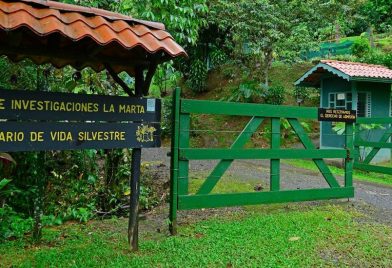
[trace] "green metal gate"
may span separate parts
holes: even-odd
[[[392,135],[392,117],[388,117],[384,118],[357,118],[357,125],[355,135],[355,140],[354,144],[356,153],[355,154],[354,168],[359,170],[368,171],[392,175],[392,167],[387,167],[371,164],[372,161],[380,150],[384,148],[392,149],[392,143],[390,142]],[[360,124],[372,125],[377,124],[382,124],[385,129],[379,141],[376,142],[367,140],[361,137]],[[361,153],[360,149],[366,154],[361,160]],[[371,150],[367,152],[366,149],[371,147]]]
[[[353,160],[351,156],[353,151],[353,123],[346,123],[346,149],[317,149],[314,145],[298,119],[317,119],[318,109],[297,107],[225,102],[192,100],[180,98],[180,90],[176,89],[173,96],[173,105],[174,121],[172,137],[171,160],[171,197],[170,210],[171,232],[175,233],[177,210],[183,210],[272,203],[354,197],[352,178]],[[240,116],[248,116],[252,118],[234,142],[230,148],[209,149],[190,147],[190,122],[191,114],[202,114]],[[219,194],[211,194],[212,190],[235,159],[270,159],[270,192],[258,192]],[[313,160],[328,184],[330,188],[291,190],[280,190],[280,159],[305,159],[305,158]],[[220,160],[211,173],[206,179],[194,196],[189,194],[189,160]],[[245,145],[262,123],[268,117],[271,125],[271,139],[270,149],[243,149]],[[281,138],[281,122],[285,117],[303,145],[305,149],[286,149],[280,148]],[[338,158],[345,159],[345,171],[344,186],[340,185],[325,162],[324,158]]]

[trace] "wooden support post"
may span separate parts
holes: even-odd
[[[141,153],[141,148],[136,148],[132,150],[131,170],[132,169],[130,185],[131,192],[130,199],[130,211],[129,215],[128,236],[128,242],[133,251],[138,251],[138,217],[139,205],[140,183],[140,175]]]
[[[131,168],[131,172],[130,190],[131,188],[130,203],[129,221],[128,230],[128,242],[133,252],[138,250],[138,226],[139,206],[140,184],[140,176],[141,154],[141,148],[134,148],[132,151]],[[135,67],[135,93],[137,97],[142,97],[142,91],[144,82],[143,71],[141,68]]]

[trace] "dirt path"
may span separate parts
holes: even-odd
[[[380,222],[388,224],[392,224],[392,187],[382,186],[370,183],[355,181],[354,175],[355,198],[351,200],[353,206],[357,207],[362,212],[368,215],[373,219]],[[281,165],[281,185],[282,189],[295,189],[318,188],[329,187],[319,172],[316,172],[294,167],[283,163]],[[228,175],[245,182],[259,183],[268,188],[269,180],[269,162],[260,160],[256,161],[252,160],[235,160],[227,172]],[[168,168],[170,165],[170,158],[166,155],[170,149],[163,148],[143,150],[142,161],[152,161],[163,162]],[[218,161],[190,161],[190,173],[206,173],[211,171],[215,166]],[[344,178],[338,177],[341,184]]]

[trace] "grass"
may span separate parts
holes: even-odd
[[[140,236],[140,250],[137,254],[129,251],[126,239],[127,219],[113,219],[101,221],[92,221],[86,224],[71,223],[56,227],[44,229],[42,243],[36,245],[32,243],[29,237],[0,244],[0,267],[219,267],[317,267],[321,266],[358,267],[386,267],[392,265],[392,227],[368,222],[370,220],[355,210],[350,203],[331,204],[327,201],[316,206],[312,203],[249,206],[242,210],[237,209],[229,213],[210,213],[207,220],[198,220],[197,215],[209,212],[200,210],[198,214],[180,215],[181,223],[176,237],[170,237],[161,231],[157,232],[157,224],[160,230],[167,230],[167,222],[162,218],[167,216],[167,211],[157,212],[159,221],[152,217],[139,223],[143,230]],[[253,191],[256,180],[241,181],[227,174],[215,187],[214,192],[246,192]],[[190,173],[190,192],[195,192],[204,181],[206,174]]]
[[[357,170],[354,170],[354,179],[356,180],[369,182],[376,183],[388,186],[392,186],[392,180],[391,175],[378,173],[361,171]],[[318,169],[314,163],[310,160],[284,160],[283,162],[293,166],[314,171],[318,171]],[[333,166],[330,166],[330,169],[333,174],[340,176],[344,176],[344,169]]]
[[[357,221],[358,213],[343,207],[329,205],[317,207],[293,205],[282,205],[265,213],[262,206],[252,211],[233,214],[229,216],[200,221],[192,224],[179,225],[179,235],[173,238],[161,235],[142,234],[140,241],[140,251],[134,255],[127,250],[125,232],[118,232],[117,229],[126,230],[126,220],[108,220],[101,222],[91,222],[87,225],[69,224],[56,228],[44,230],[42,245],[33,245],[27,239],[7,242],[0,245],[0,265],[4,267],[16,266],[21,267],[316,267],[323,266],[358,267],[386,267],[392,265],[392,228],[378,224],[365,224]]]
[[[260,180],[255,178],[256,179],[247,179],[246,181],[242,181],[239,179],[229,175],[224,175],[219,181],[212,191],[211,193],[235,193],[254,192],[254,188],[256,185],[260,185]],[[196,174],[191,174],[189,182],[189,193],[192,194],[196,193],[204,182],[209,173],[199,172]]]

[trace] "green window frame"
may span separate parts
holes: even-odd
[[[352,110],[352,93],[350,92],[330,92],[328,98],[329,108],[344,109]],[[341,98],[343,94],[344,98]]]
[[[328,94],[328,107],[331,108],[342,109],[346,109],[351,110],[353,106],[352,103],[352,93],[350,92],[332,92]],[[358,117],[371,117],[371,92],[364,91],[360,91],[359,93],[358,91],[357,113]],[[342,98],[342,95],[344,95],[344,98]],[[391,104],[392,102],[392,96],[391,98]],[[392,115],[392,110],[391,113]]]

